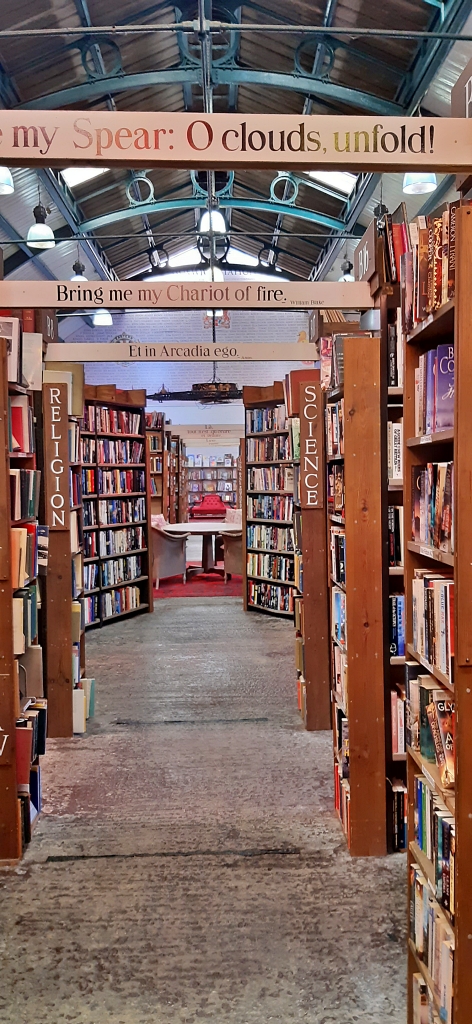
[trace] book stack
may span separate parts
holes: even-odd
[[[456,285],[455,279],[456,265],[456,220],[461,201],[454,201],[446,206],[438,216],[427,217],[419,216],[410,223],[407,247],[401,257],[400,275],[402,296],[402,314],[404,331],[407,335],[418,325],[455,297]]]
[[[400,686],[396,689],[391,691],[391,714],[392,736],[392,755],[406,755],[406,730],[405,725],[406,703],[406,696],[404,686]]]
[[[405,657],[405,597],[403,593],[389,594],[389,642],[390,658]]]
[[[412,863],[410,870],[410,941],[417,958],[424,966],[434,1001],[439,1011],[439,1019],[446,1024],[452,1024],[454,953],[454,932],[451,921],[431,894],[429,882],[418,864]]]
[[[285,557],[282,555],[270,552],[264,553],[253,553],[248,551],[247,570],[249,577],[262,578],[284,582],[296,582],[296,575],[294,571],[294,559]]]
[[[415,569],[412,584],[412,641],[415,654],[423,665],[443,676],[449,684],[453,684],[454,630],[454,581],[452,577],[434,573],[424,569]]]
[[[403,506],[388,506],[387,512],[388,518],[388,545],[389,567],[403,566],[404,562],[404,551]]]
[[[415,436],[422,436],[453,429],[454,425],[454,345],[446,342],[419,355],[419,364],[415,372]]]
[[[344,587],[346,580],[345,538],[345,529],[334,526],[330,526],[330,543],[331,565],[331,576],[334,582]]]
[[[327,489],[327,504],[329,513],[344,520],[345,516],[345,485],[344,462],[328,462]]]
[[[344,398],[339,401],[327,404],[325,412],[326,422],[326,454],[328,459],[344,455]]]
[[[454,550],[454,508],[453,504],[454,486],[454,469],[453,462],[443,462],[441,463],[429,463],[425,466],[418,465],[412,466],[411,501],[412,516],[411,537],[412,541],[442,552],[452,554]]]

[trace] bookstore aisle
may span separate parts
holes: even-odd
[[[32,1020],[52,1024],[195,1024],[200,1020],[232,1024],[301,1021],[312,1024],[405,1024],[406,927],[404,857],[351,859],[332,809],[332,743],[330,733],[308,733],[301,724],[293,699],[292,622],[279,618],[245,615],[237,598],[160,600],[158,611],[93,632],[88,639],[88,665],[100,682],[96,716],[86,736],[49,741],[44,764],[44,811],[23,861],[16,869],[0,872],[0,1018],[3,1024],[23,1024]]]

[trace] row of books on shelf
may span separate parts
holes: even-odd
[[[188,454],[186,457],[186,462],[188,470],[195,468],[220,468],[225,467],[229,468],[235,466],[236,461],[231,455],[213,456],[208,456]]]
[[[86,727],[87,719],[94,717],[95,693],[95,679],[82,677],[79,676],[73,690],[73,730],[74,734],[86,733]]]
[[[454,423],[454,392],[455,382],[454,345],[449,343],[439,345],[436,349],[431,349],[419,356],[419,364],[415,372],[415,436],[426,436],[436,432],[453,429]]]
[[[415,569],[412,584],[412,629],[414,650],[425,663],[438,670],[447,677],[451,685],[453,681],[454,634],[454,581],[452,577],[433,573],[422,569]]]
[[[38,516],[40,492],[41,470],[18,468],[10,467],[9,473],[10,477],[11,517],[13,521],[15,521]]]
[[[389,480],[396,481],[403,481],[403,422],[401,419],[397,421],[387,421],[387,475]]]
[[[413,1000],[412,1011],[412,1024],[441,1024],[441,1020],[437,1012],[435,999],[432,991],[420,973],[414,973],[412,977]]]
[[[293,613],[293,588],[281,585],[276,585],[265,582],[257,582],[252,580],[248,580],[248,604],[260,608],[280,612]]]
[[[72,597],[75,599],[79,597],[83,591],[84,585],[84,576],[83,555],[82,551],[80,551],[73,555],[71,559],[72,593]]]
[[[326,451],[327,458],[340,456],[344,455],[344,400],[342,397],[339,401],[327,404],[325,408]]]
[[[146,474],[144,469],[134,469],[122,470],[115,469],[111,470],[97,469],[97,492],[99,495],[104,494],[125,494],[131,492],[146,492]]]
[[[141,413],[123,409],[117,409],[106,406],[86,404],[84,412],[84,430],[96,432],[97,434],[102,433],[132,434],[137,435],[141,434]]]
[[[395,323],[387,323],[387,349],[388,365],[387,378],[389,387],[403,388],[403,340],[401,320],[401,310],[399,309]]]
[[[162,453],[162,438],[158,435],[149,435],[147,440],[148,442],[148,448],[150,452],[158,453]]]
[[[251,576],[265,577],[274,580],[286,582],[294,582],[294,559],[285,557],[279,554],[269,552],[265,553],[254,553],[248,552],[247,557],[247,573]]]
[[[441,215],[431,217],[417,216],[409,225],[410,241],[409,250],[402,255],[400,279],[401,283],[403,328],[407,335],[417,325],[455,296],[456,228],[456,213],[461,201],[448,203]]]
[[[107,557],[114,554],[123,554],[135,550],[141,550],[146,547],[146,538],[142,526],[131,526],[124,529],[92,531],[86,531],[84,539],[84,552],[86,558],[99,557]],[[97,541],[97,532],[100,537]]]
[[[69,420],[68,429],[68,447],[69,463],[77,463],[83,460],[80,431],[80,426],[77,420]],[[94,439],[86,439],[94,442]],[[88,461],[95,461],[91,459]]]
[[[330,526],[330,546],[331,574],[332,578],[339,584],[344,585],[346,581],[346,561],[345,556],[346,550],[345,531],[342,527]]]
[[[237,469],[227,468],[221,469],[206,469],[188,470],[188,481],[213,481],[217,480],[232,481],[236,478]]]
[[[348,670],[347,653],[336,643],[331,644],[332,674],[334,694],[338,703],[343,709],[347,709],[348,693]]]
[[[294,579],[296,587],[300,594],[303,594],[303,557],[301,552],[296,551],[294,555],[293,563],[294,567]]]
[[[346,595],[344,591],[337,586],[333,586],[331,590],[331,636],[342,649],[346,649],[347,642],[346,621]]]
[[[394,755],[406,755],[406,723],[405,719],[406,713],[406,697],[404,685],[399,684],[397,688],[390,693],[391,701],[391,705],[390,709],[391,715],[392,753]]]
[[[292,450],[292,441],[290,433],[271,436],[264,438],[247,438],[246,443],[246,456],[247,462],[289,461],[295,456]]]
[[[96,505],[91,502],[86,502],[83,509],[84,527],[115,525],[123,525],[146,521],[146,507],[145,496],[125,499],[117,499],[99,500]]]
[[[414,841],[430,863],[434,895],[437,902],[450,916],[453,923],[455,914],[454,886],[455,876],[455,819],[439,795],[431,786],[424,774],[416,773],[414,777]]]
[[[11,454],[30,454],[35,452],[33,410],[29,402],[28,395],[9,395],[8,400],[9,450]]]
[[[142,560],[140,555],[131,555],[133,556],[123,557],[106,561],[101,564],[100,569],[100,584],[102,588],[127,582],[130,582],[142,576]]]
[[[80,459],[83,465],[96,464],[96,437],[81,436]]]
[[[165,422],[165,417],[163,412],[153,411],[150,412],[146,411],[145,416],[145,423],[146,429],[151,430],[163,430]]]
[[[411,540],[446,553],[454,552],[454,467],[451,461],[441,463],[429,463],[425,466],[412,466],[411,499],[412,517]]]
[[[444,790],[453,789],[455,778],[455,704],[453,694],[439,684],[437,680],[425,672],[417,662],[406,662],[405,673],[405,689],[406,713],[405,720],[406,744],[414,751],[420,752],[423,761],[429,761],[437,766],[441,785]]]
[[[232,480],[211,480],[193,481],[189,483],[188,487],[189,493],[224,493],[233,492],[235,482]]]
[[[256,496],[249,496],[247,500],[247,515],[248,519],[271,519],[275,521],[288,522],[292,520],[293,510],[293,498],[288,496],[270,495],[262,495]]]
[[[151,497],[162,497],[162,480],[159,480],[152,476],[151,475],[150,482],[150,493]]]
[[[431,886],[418,864],[412,863],[410,867],[410,923],[409,927],[410,937],[416,956],[424,965],[431,980],[433,1001],[436,1005],[439,1012],[439,1019],[445,1024],[452,1024],[453,1015],[454,929],[441,909],[433,894]]]
[[[405,625],[405,595],[401,593],[389,594],[389,649],[391,657],[404,657],[406,648]]]
[[[150,473],[162,473],[163,469],[163,464],[161,456],[151,455],[150,458]]]
[[[345,487],[344,462],[328,463],[327,482],[327,505],[329,513],[339,515],[344,518],[345,506]]]
[[[280,491],[293,493],[294,483],[294,475],[292,466],[268,466],[264,467],[250,467],[247,471],[247,487],[248,491]]]
[[[101,594],[85,596],[83,601],[85,625],[91,625],[104,619],[130,611],[136,610],[143,604],[139,587],[126,585],[115,590],[109,590]]]
[[[84,538],[80,511],[75,510],[70,512],[70,544],[71,552],[74,553],[80,550],[83,546],[83,540]]]
[[[22,587],[31,580],[37,577],[39,572],[39,532],[43,529],[35,521],[20,527],[12,527],[10,533],[12,586],[14,590]]]
[[[293,552],[293,542],[291,532],[284,528],[268,526],[269,525],[248,524],[247,529],[247,548],[256,548],[269,549],[272,551],[289,552]]]
[[[144,444],[138,441],[97,438],[97,461],[99,465],[111,463],[123,465],[128,463],[137,464],[142,463],[144,458]]]
[[[286,410],[284,405],[280,405],[272,407],[257,409],[246,409],[246,435],[275,431],[283,431],[287,430]]]
[[[23,654],[31,646],[38,636],[38,611],[41,605],[41,596],[37,581],[15,590],[13,596],[13,648],[15,656]]]

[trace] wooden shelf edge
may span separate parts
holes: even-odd
[[[406,647],[408,653],[425,668],[426,671],[440,682],[445,688],[454,693],[454,684],[450,682],[449,678],[446,676],[438,669],[434,666],[430,665],[414,648],[412,644],[407,644]]]
[[[420,751],[416,751],[411,747],[407,745],[407,755],[411,757],[415,762],[420,770],[431,783],[435,791],[439,794],[445,805],[452,815],[455,816],[455,790],[451,789],[447,790],[442,787],[440,779],[439,770],[435,762],[427,761],[422,755]]]
[[[406,446],[411,448],[418,447],[424,447],[433,444],[438,444],[448,442],[452,442],[454,439],[454,428],[441,431],[438,431],[428,435],[421,435],[409,438],[406,441]]]
[[[434,561],[439,562],[450,567],[454,567],[455,559],[454,553],[444,552],[429,545],[417,543],[419,542],[407,541],[407,549],[413,553],[417,554],[421,557],[429,558]]]

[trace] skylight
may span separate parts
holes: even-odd
[[[181,252],[169,257],[168,265],[171,267],[190,266],[197,266],[201,261],[201,257],[199,251],[195,246],[182,251]]]
[[[235,247],[230,246],[226,258],[228,263],[233,263],[242,266],[256,267],[259,266],[259,262],[258,258],[247,253]]]
[[[335,189],[347,196],[349,196],[353,190],[355,185],[357,176],[349,172],[337,171],[309,171],[308,176],[317,181]]]
[[[76,167],[71,167],[64,169],[61,173],[69,188],[73,188],[107,172],[109,168]]]

